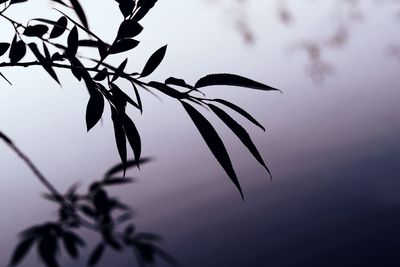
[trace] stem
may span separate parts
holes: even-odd
[[[39,170],[29,158],[11,141],[12,140],[0,131],[0,139],[3,139],[10,149],[14,151],[17,155],[30,169],[39,180],[54,196],[62,198],[61,194],[47,179]]]

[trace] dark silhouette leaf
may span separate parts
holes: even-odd
[[[85,28],[89,29],[89,27],[86,16],[83,9],[78,0],[70,0],[71,4],[77,15],[80,20]]]
[[[78,46],[92,47],[96,47],[97,49],[98,45],[98,41],[89,39],[82,39],[84,40],[79,40],[78,42]]]
[[[119,66],[116,70],[115,73],[114,77],[112,78],[111,82],[113,82],[118,79],[121,74],[123,73],[125,68],[127,64],[128,59],[125,59]]]
[[[232,165],[229,155],[222,141],[213,127],[204,116],[195,109],[190,105],[184,102],[181,102],[186,111],[189,115],[199,131],[205,141],[213,154],[228,175],[239,191],[243,200],[243,193],[235,172]]]
[[[97,124],[97,122],[101,119],[104,109],[104,98],[102,94],[102,93],[97,90],[94,90],[91,94],[87,107],[86,114],[86,119],[87,131],[88,131]]]
[[[102,256],[104,252],[105,248],[105,245],[103,243],[99,243],[95,248],[91,254],[88,262],[88,266],[95,266],[98,262]]]
[[[137,21],[131,20],[126,20],[122,22],[118,31],[117,38],[118,39],[128,38],[132,38],[138,35],[143,29],[143,28]]]
[[[76,26],[74,26],[72,30],[70,32],[68,36],[68,48],[66,52],[67,56],[71,57],[75,57],[75,56],[77,52],[79,43],[78,42],[78,31]]]
[[[142,158],[141,157],[138,163],[136,160],[129,160],[125,165],[121,164],[118,164],[107,171],[105,175],[106,177],[106,179],[112,175],[113,175],[124,170],[125,166],[127,169],[131,168],[136,167],[140,164],[144,164],[152,161],[154,159],[147,157]]]
[[[34,236],[30,238],[28,238],[20,242],[15,249],[12,256],[9,264],[11,265],[9,266],[15,266],[19,264],[28,253],[33,244],[35,240]]]
[[[267,171],[271,176],[271,174],[269,169],[266,165],[259,152],[250,137],[246,130],[231,117],[224,111],[216,106],[209,104],[209,106],[214,113],[224,122],[249,150],[256,159]]]
[[[189,89],[194,89],[194,87],[186,83],[183,79],[179,79],[172,77],[169,78],[165,80],[165,84],[167,84],[183,87]]]
[[[1,42],[0,45],[0,56],[4,55],[7,51],[9,49],[10,45],[9,43]]]
[[[42,55],[38,49],[36,44],[35,43],[32,43],[28,44],[29,47],[39,62],[43,63],[42,67],[43,67],[50,76],[59,84],[60,84],[59,80],[54,70],[51,66],[52,65],[48,64],[47,59]],[[47,49],[47,53],[48,55],[48,51]],[[47,47],[45,50],[46,51]]]
[[[103,181],[102,184],[107,186],[112,185],[118,185],[125,184],[133,182],[133,179],[125,177],[123,178],[119,178],[111,177],[113,178],[109,178]]]
[[[56,255],[58,250],[58,245],[56,236],[52,234],[46,234],[40,239],[38,247],[39,254],[42,260],[46,265],[48,267],[58,267],[59,265],[56,259]]]
[[[165,55],[167,47],[167,44],[159,49],[150,57],[145,66],[141,74],[141,77],[146,77],[152,73],[159,65],[162,61]]]
[[[222,99],[212,99],[212,101],[222,104],[230,108],[238,113],[247,119],[254,124],[259,127],[264,131],[265,131],[265,128],[252,116],[247,112],[238,106],[232,103]]]
[[[139,109],[139,107],[137,103],[135,102],[125,93],[116,85],[114,83],[110,83],[111,91],[113,95],[114,96],[113,101],[116,106],[121,106],[125,107],[126,103],[130,103],[133,106]]]
[[[139,21],[144,17],[145,17],[151,8],[153,8],[157,0],[140,0],[136,2],[139,9],[135,14],[133,18],[134,20]]]
[[[66,250],[72,258],[77,258],[79,254],[77,245],[76,240],[69,232],[64,232],[62,237],[63,239],[63,243]]]
[[[124,17],[127,17],[132,14],[133,10],[135,6],[135,2],[131,0],[119,0],[116,2],[119,2],[119,6],[120,10]]]
[[[63,34],[67,28],[68,22],[67,18],[65,16],[61,16],[63,17],[60,17],[54,26],[50,34],[50,37],[48,38],[57,38]]]
[[[111,108],[112,114],[112,118],[114,129],[115,138],[117,147],[123,166],[124,175],[125,177],[127,159],[126,140],[126,138],[122,120],[117,112],[114,108]]]
[[[26,52],[26,44],[21,40],[17,41],[17,35],[15,35],[13,40],[11,44],[9,55],[10,61],[12,63],[16,63],[18,62],[25,56]]]
[[[281,91],[279,90],[264,84],[255,81],[238,75],[230,74],[211,74],[199,79],[195,85],[196,88],[200,88],[202,87],[219,85],[234,86],[245,87],[253,89],[269,91],[275,90],[276,91]]]
[[[173,98],[180,99],[186,98],[186,96],[185,94],[174,89],[162,83],[161,83],[153,81],[148,83],[148,86],[152,87],[169,96]]]
[[[140,164],[141,148],[141,139],[138,131],[135,125],[131,119],[125,114],[123,114],[123,123],[126,135],[129,143],[133,151],[134,156],[137,163],[138,168],[140,168],[139,162]]]
[[[130,80],[131,83],[134,90],[138,106],[139,109],[142,114],[143,112],[143,107],[140,95],[138,90],[136,86],[133,81]]]
[[[93,79],[97,81],[102,81],[106,79],[107,77],[107,75],[108,73],[106,68],[103,69],[94,76]]]
[[[1,77],[5,80],[11,85],[13,84],[0,72],[0,77]]]
[[[112,45],[110,49],[109,48],[108,53],[113,54],[121,53],[132,49],[136,47],[139,43],[139,41],[131,39],[121,39]]]
[[[48,32],[48,27],[44,25],[35,25],[33,26],[29,26],[25,28],[24,33],[25,36],[34,37],[41,37],[46,33]]]

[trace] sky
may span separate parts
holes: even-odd
[[[244,3],[233,1],[170,0],[160,1],[143,22],[144,30],[140,37],[141,45],[130,54],[127,69],[134,71],[141,69],[152,52],[168,43],[167,54],[161,66],[148,80],[163,80],[171,76],[177,76],[191,82],[209,73],[228,72],[242,75],[281,89],[284,94],[255,91],[231,87],[206,89],[207,94],[228,99],[245,108],[267,128],[266,133],[242,121],[274,175],[272,180],[224,125],[208,115],[226,144],[245,194],[245,202],[211,154],[184,110],[173,101],[143,93],[144,114],[130,113],[143,137],[143,155],[153,157],[154,161],[127,174],[137,177],[137,183],[112,191],[135,208],[137,228],[164,235],[163,246],[185,266],[398,266],[400,209],[398,163],[400,124],[398,118],[400,93],[398,89],[400,61],[393,55],[395,44],[400,44],[398,13],[398,4],[390,1],[274,1],[250,0]],[[0,84],[0,126],[61,191],[78,180],[84,186],[100,176],[119,159],[115,146],[111,122],[107,115],[91,132],[87,133],[84,118],[88,96],[85,88],[68,73],[59,72],[62,89],[40,69],[10,69],[2,71],[14,85]],[[0,144],[0,211],[0,266],[6,264],[21,230],[33,224],[42,222],[54,216],[56,209],[39,196],[44,190],[27,168],[4,144]],[[118,11],[112,1],[100,4],[92,0],[84,3],[92,29],[102,37],[111,39],[118,26]],[[21,19],[45,16],[55,19],[59,16],[44,0],[31,0],[31,8],[17,7],[9,13]],[[132,255],[108,253],[98,266],[132,266]],[[13,38],[8,25],[1,21],[1,38],[7,40]],[[83,261],[77,262],[62,257],[64,266],[84,266]],[[40,266],[34,253],[22,266]],[[311,71],[321,68],[327,71],[325,79]],[[114,57],[116,64],[124,58]]]

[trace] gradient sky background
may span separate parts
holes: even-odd
[[[272,181],[235,137],[220,123],[210,117],[226,144],[244,191],[246,200],[242,202],[238,193],[209,151],[187,114],[178,104],[165,98],[162,102],[144,92],[144,116],[132,113],[143,138],[144,155],[154,157],[155,161],[143,167],[142,172],[133,171],[128,174],[139,178],[137,184],[112,191],[137,209],[137,225],[139,229],[153,231],[165,237],[164,247],[185,266],[296,266],[381,265],[400,265],[400,259],[396,255],[400,249],[400,182],[398,178],[400,143],[399,101],[400,63],[395,57],[388,55],[389,46],[400,43],[399,5],[394,1],[354,1],[359,9],[350,8],[348,1],[276,1],[254,0],[243,3],[232,1],[169,0],[159,2],[143,22],[145,30],[140,36],[141,46],[129,54],[128,71],[141,69],[149,55],[164,44],[168,44],[168,51],[163,63],[150,79],[158,80],[178,76],[192,82],[208,73],[229,72],[243,75],[282,89],[284,93],[267,93],[231,87],[206,89],[207,93],[234,101],[244,107],[266,126],[266,133],[244,122],[274,175]],[[88,98],[86,90],[68,73],[61,74],[62,90],[40,68],[0,70],[14,83],[12,87],[0,80],[0,114],[1,130],[7,134],[25,151],[61,191],[77,180],[86,186],[119,160],[114,141],[112,126],[107,112],[102,124],[86,134],[84,116]],[[38,196],[44,190],[26,167],[4,144],[0,144],[0,212],[0,266],[6,265],[19,232],[28,226],[48,220],[55,214],[55,208]],[[324,45],[337,28],[345,28],[350,32],[347,41],[341,46],[323,51],[323,61],[333,65],[334,71],[321,83],[316,83],[308,73],[309,58],[302,49],[292,49],[311,40]],[[118,11],[112,0],[100,4],[93,0],[84,2],[93,31],[110,40],[118,26]],[[21,6],[9,11],[17,17],[26,18],[45,16],[56,19],[59,15],[43,0],[31,0],[31,8]],[[132,254],[109,254],[98,266],[132,266]],[[246,42],[237,25],[247,25],[255,37],[252,43]],[[7,23],[0,21],[0,40],[12,40]],[[293,20],[284,24],[278,16],[285,6],[293,13]],[[38,260],[34,254],[22,266],[37,266]],[[82,262],[63,259],[65,266],[85,266]]]

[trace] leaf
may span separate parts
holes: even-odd
[[[78,0],[70,0],[71,4],[77,15],[80,20],[85,28],[89,29],[89,27],[86,16],[83,9]]]
[[[7,51],[9,49],[10,45],[9,43],[1,42],[0,45],[0,56],[4,55]]]
[[[154,6],[157,1],[158,0],[139,0],[137,3],[139,9],[135,14],[133,18],[137,21],[140,21],[143,17],[147,16],[146,15],[149,11]]]
[[[66,250],[72,258],[77,258],[79,254],[76,242],[76,240],[72,234],[68,232],[64,232],[62,237],[63,239],[63,243]]]
[[[104,68],[94,76],[93,79],[97,81],[102,81],[107,78],[107,75],[108,73],[106,68]]]
[[[165,84],[169,84],[182,87],[184,88],[191,89],[191,90],[195,88],[194,87],[188,84],[182,79],[178,79],[173,77],[169,77],[169,78],[165,80]]]
[[[200,88],[202,87],[219,85],[234,86],[245,87],[258,90],[273,91],[271,90],[279,91],[281,90],[276,89],[264,84],[255,81],[238,75],[230,74],[211,74],[199,79],[195,85],[196,88]]]
[[[95,266],[98,262],[102,256],[104,252],[105,248],[105,245],[103,243],[99,243],[95,248],[91,254],[89,259],[88,264],[90,266]]]
[[[108,179],[107,179],[102,182],[102,185],[108,186],[113,185],[118,185],[132,183],[133,181],[133,179],[125,177],[121,178],[117,178],[113,177]]]
[[[212,99],[213,102],[216,102],[224,105],[230,108],[238,113],[247,119],[254,124],[259,127],[264,131],[265,131],[265,128],[254,118],[247,112],[238,106],[232,103],[222,99]]]
[[[126,105],[126,103],[130,103],[133,106],[139,109],[139,107],[137,103],[136,103],[124,92],[116,85],[114,83],[110,83],[111,93],[112,91],[113,97],[113,102],[114,104],[117,108],[122,107],[124,108]]]
[[[108,52],[108,53],[113,54],[121,53],[132,49],[136,47],[139,43],[139,41],[131,39],[122,39],[120,40],[111,46]]]
[[[75,56],[77,52],[79,43],[78,42],[79,40],[77,27],[75,25],[72,30],[70,32],[68,36],[68,41],[67,39],[68,47],[66,53],[68,57],[75,57]]]
[[[23,34],[26,36],[31,37],[42,37],[48,31],[48,27],[44,25],[33,25],[35,26],[30,26],[26,27]]]
[[[56,254],[58,249],[58,245],[57,241],[56,236],[55,236],[51,234],[45,234],[41,239],[38,246],[39,254],[44,263],[49,267],[57,267],[59,266],[56,259]]]
[[[28,238],[20,242],[15,249],[12,256],[9,264],[11,265],[9,266],[15,266],[19,264],[27,254],[32,246],[35,240],[34,236],[30,238]]]
[[[116,69],[115,74],[112,79],[111,82],[113,82],[119,78],[121,73],[123,73],[125,68],[127,64],[128,59],[126,59],[119,65],[120,66]]]
[[[259,163],[266,169],[270,176],[271,176],[270,170],[269,169],[266,165],[263,159],[250,137],[246,130],[231,117],[224,111],[216,106],[215,106],[211,104],[208,105],[215,114],[224,122],[241,141],[248,149]]]
[[[141,151],[141,139],[138,131],[135,125],[131,119],[125,114],[123,114],[123,119],[122,119],[127,139],[133,151],[134,156],[137,163],[138,168],[140,169],[140,164],[139,166],[140,161]]]
[[[21,40],[17,41],[17,35],[15,35],[13,41],[12,41],[9,53],[10,62],[13,63],[17,63],[25,56],[26,52],[26,44]]]
[[[56,23],[53,28],[50,34],[50,39],[55,38],[57,38],[63,34],[67,28],[68,22],[67,18],[64,16],[62,16]]]
[[[13,84],[0,72],[0,76],[5,80],[11,85]]]
[[[138,163],[136,160],[129,160],[125,165],[121,164],[118,164],[113,167],[106,172],[105,176],[108,177],[124,170],[124,168],[128,169],[131,168],[136,167],[140,164],[144,164],[152,161],[154,159],[147,157],[141,157]]]
[[[159,65],[162,61],[165,55],[167,47],[167,44],[159,49],[150,57],[145,66],[141,74],[141,77],[146,77],[152,73]]]
[[[60,84],[59,80],[53,68],[48,63],[46,58],[42,55],[38,49],[36,44],[35,43],[32,43],[28,44],[29,47],[39,62],[43,63],[42,67],[43,67],[50,76],[59,84]],[[47,52],[48,54],[48,51]]]
[[[90,96],[86,111],[86,119],[87,131],[94,127],[101,118],[104,110],[104,98],[102,93],[97,90],[93,90],[93,91]]]
[[[190,105],[184,102],[181,102],[186,111],[189,115],[199,131],[209,148],[219,163],[223,168],[228,175],[239,191],[243,200],[243,193],[235,172],[232,165],[229,155],[222,141],[213,127],[204,116],[195,109]]]
[[[112,118],[114,129],[116,143],[117,147],[123,166],[124,176],[125,176],[127,160],[126,139],[125,133],[122,121],[118,114],[116,110],[112,107],[111,109],[112,113]]]
[[[124,17],[127,17],[132,13],[135,6],[135,5],[134,1],[130,0],[119,0],[119,6],[120,10]]]
[[[183,93],[168,86],[162,83],[152,81],[148,83],[148,86],[152,87],[169,96],[176,99],[181,99],[186,98],[186,95]]]
[[[142,114],[143,112],[143,107],[140,95],[138,90],[136,86],[132,80],[130,80],[131,83],[134,90],[138,106],[139,109]]]
[[[121,24],[118,31],[117,38],[118,39],[128,38],[132,38],[140,34],[143,29],[143,28],[137,21],[131,20],[124,20]]]

